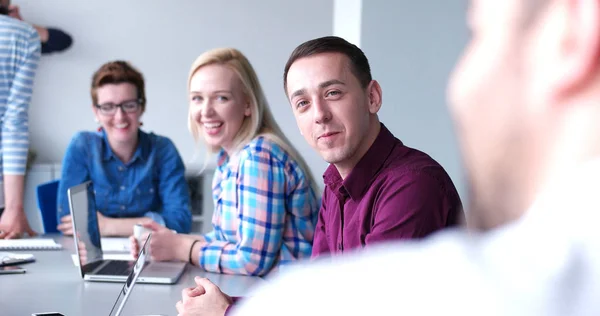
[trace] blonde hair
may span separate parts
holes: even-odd
[[[284,150],[298,163],[316,195],[318,196],[319,188],[306,162],[285,136],[274,119],[256,73],[247,58],[239,50],[232,48],[217,48],[201,54],[193,63],[189,73],[187,85],[189,93],[192,78],[199,69],[205,66],[216,64],[228,67],[236,73],[242,84],[244,93],[250,102],[251,115],[245,118],[238,132],[233,141],[235,152],[240,150],[253,139],[258,136],[262,136],[274,142]],[[188,128],[196,141],[203,139],[202,130],[199,125],[194,119],[191,104],[188,115]],[[217,152],[221,148],[208,146],[211,153]]]

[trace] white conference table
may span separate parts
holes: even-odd
[[[25,274],[0,275],[0,316],[28,316],[33,313],[48,312],[60,312],[66,316],[93,315],[108,315],[123,285],[122,283],[111,283],[82,281],[78,268],[74,264],[71,256],[74,252],[74,243],[72,238],[58,235],[45,235],[44,238],[52,238],[63,245],[63,250],[27,251],[14,251],[35,254],[36,262],[21,265],[28,270]],[[176,302],[181,299],[181,292],[184,288],[195,286],[193,276],[201,276],[209,279],[221,288],[223,292],[233,296],[245,296],[252,287],[267,281],[257,277],[218,274],[206,272],[199,268],[188,264],[184,273],[176,285],[136,284],[129,298],[122,315],[178,315],[175,306]]]

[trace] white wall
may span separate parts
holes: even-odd
[[[245,0],[216,1],[212,0],[12,0],[21,7],[23,18],[40,24],[57,26],[71,33],[76,41],[68,52],[43,57],[37,77],[33,102],[30,113],[32,147],[38,152],[38,162],[60,162],[71,136],[78,130],[90,130],[96,127],[90,107],[89,85],[93,71],[106,61],[117,58],[129,60],[144,73],[147,83],[148,110],[143,119],[144,129],[168,136],[174,141],[188,167],[202,163],[203,151],[198,152],[199,159],[190,165],[196,149],[186,127],[187,105],[185,87],[188,68],[196,56],[209,49],[221,46],[232,46],[244,51],[258,72],[276,118],[287,135],[304,155],[318,179],[327,165],[306,143],[299,133],[282,87],[282,73],[285,62],[293,49],[305,40],[338,32],[351,34],[349,40],[359,43],[370,61],[374,77],[383,86],[384,102],[380,117],[394,134],[408,145],[425,151],[441,163],[450,174],[464,199],[464,185],[458,150],[445,100],[445,92],[448,76],[467,39],[467,31],[464,22],[466,3],[461,1],[311,0],[296,1],[264,0],[249,1]],[[350,18],[357,8],[361,8],[359,18]]]
[[[383,92],[383,104],[379,117],[393,133],[406,144],[426,152],[439,162],[450,174],[465,203],[466,191],[461,165],[458,146],[454,133],[451,119],[446,107],[446,86],[449,75],[461,52],[468,38],[468,33],[465,25],[466,1],[450,1],[368,0],[362,2],[363,10],[361,40],[361,47],[369,59],[374,77],[380,82]]]
[[[331,34],[332,28],[333,4],[331,0],[303,0],[299,2],[272,0],[249,1],[243,0],[216,1],[212,0],[42,0],[13,0],[14,4],[20,5],[23,18],[31,22],[62,28],[74,36],[74,46],[67,52],[43,57],[36,80],[33,100],[30,112],[31,146],[38,154],[37,162],[60,162],[72,135],[78,130],[91,130],[97,127],[93,119],[89,89],[92,73],[104,62],[115,59],[124,59],[132,62],[145,76],[148,102],[147,111],[143,118],[144,129],[170,137],[175,143],[188,167],[195,151],[195,146],[187,130],[187,102],[185,85],[189,68],[196,56],[209,49],[225,46],[236,47],[245,53],[257,71],[276,118],[286,134],[304,155],[317,177],[324,171],[326,164],[306,143],[300,135],[282,87],[283,67],[290,53],[298,44],[309,39]],[[193,167],[202,162],[196,160]],[[202,150],[198,157],[204,158]]]

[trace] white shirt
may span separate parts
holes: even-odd
[[[528,212],[518,221],[490,232],[478,235],[470,235],[461,231],[448,231],[439,233],[421,242],[383,245],[338,259],[334,262],[317,262],[283,274],[252,293],[233,310],[233,315],[509,315],[600,315],[600,160],[584,166],[545,189]]]

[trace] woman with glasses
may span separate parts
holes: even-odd
[[[273,117],[255,71],[244,55],[236,49],[226,48],[213,50],[200,55],[192,65],[188,79],[189,103],[189,118],[188,123],[192,136],[205,144],[209,152],[217,153],[217,166],[213,181],[213,199],[215,207],[212,220],[213,231],[203,235],[191,235],[177,234],[154,224],[145,226],[153,230],[150,248],[153,259],[162,261],[177,260],[187,261],[208,271],[227,274],[266,275],[279,265],[310,257],[319,207],[318,189],[307,165],[298,152],[286,138]],[[137,255],[139,247],[134,237],[130,237],[133,256]]]
[[[140,130],[142,115],[146,109],[143,75],[125,61],[114,61],[103,65],[93,74],[91,87],[92,109],[95,117],[100,126],[97,132],[78,132],[73,138],[66,151],[63,161],[57,201],[58,229],[66,235],[73,235],[73,228],[68,204],[67,189],[88,180],[92,180],[101,236],[128,236],[132,234],[134,225],[152,222],[181,233],[189,233],[191,226],[190,197],[184,174],[184,165],[178,152],[171,140],[165,137]]]

